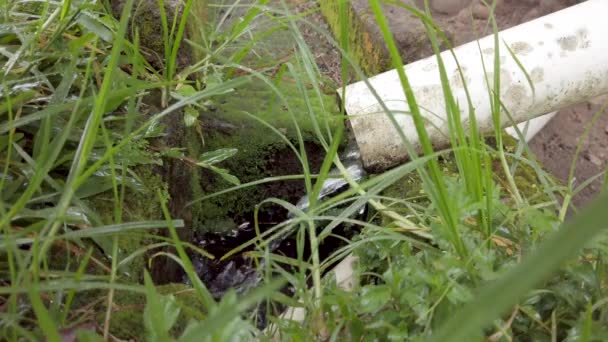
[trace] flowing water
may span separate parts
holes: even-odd
[[[202,281],[207,285],[213,296],[219,299],[228,289],[234,289],[239,293],[245,293],[259,285],[263,278],[259,270],[263,270],[267,260],[256,261],[252,258],[247,257],[247,252],[253,250],[253,246],[242,251],[224,260],[219,260],[228,252],[257,237],[253,221],[246,221],[230,234],[206,234],[198,241],[198,245],[216,257],[214,260],[198,255],[193,258],[194,267]],[[365,174],[355,142],[350,142],[340,159],[354,181],[361,181]],[[296,250],[295,230],[299,227],[295,223],[293,230],[279,236],[269,243],[270,252],[293,258],[297,257]],[[349,188],[348,183],[344,178],[328,178],[323,184],[318,199],[328,198]],[[344,245],[344,240],[333,236],[329,236],[323,240],[318,248],[321,260],[327,258],[338,248]],[[350,239],[357,231],[357,227],[347,227],[343,225],[333,230],[334,234]],[[308,196],[303,196],[296,205],[298,209],[305,211],[309,209],[309,200]],[[289,225],[290,221],[294,219],[294,213],[285,214],[283,225]],[[276,224],[259,224],[260,231],[263,232],[276,226]],[[366,207],[364,207],[357,211],[356,216],[361,217],[365,214]],[[304,258],[308,258],[310,254],[310,246],[306,245]],[[330,175],[339,176],[341,171],[335,169],[330,171]],[[320,229],[326,222],[315,222]]]

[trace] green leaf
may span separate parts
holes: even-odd
[[[76,192],[76,197],[82,199],[90,197],[113,188],[113,181],[110,175],[105,175],[101,172],[97,175],[93,176],[86,180],[80,188]],[[144,192],[146,189],[144,185],[136,179],[128,176],[123,178],[122,176],[116,176],[114,181],[118,184],[123,184],[137,192]]]
[[[188,127],[192,127],[196,122],[200,113],[197,110],[192,107],[189,106],[184,108],[184,122],[187,128]]]
[[[20,93],[16,95],[12,95],[10,103],[13,111],[18,107],[24,104],[38,95],[37,91],[32,90],[28,90]],[[5,101],[0,102],[0,115],[7,113],[9,109],[9,102],[5,100]],[[2,94],[3,100],[6,94]]]
[[[530,208],[525,211],[522,217],[525,223],[532,227],[533,227],[534,235],[544,234],[546,233],[555,231],[559,225],[559,221],[556,216],[535,208]]]
[[[77,22],[81,25],[89,32],[94,34],[99,37],[103,40],[109,43],[112,43],[114,39],[112,32],[101,22],[100,22],[98,18],[92,17],[92,15],[87,12],[82,12],[82,14],[78,16]]]
[[[185,156],[184,152],[186,148],[173,147],[172,148],[168,148],[161,151],[161,155],[166,157],[173,158],[177,158],[177,159],[186,157]]]
[[[64,20],[69,12],[70,11],[71,1],[72,0],[68,0],[64,1],[61,8],[60,19],[60,20]]]
[[[216,164],[225,160],[235,155],[238,151],[238,149],[232,148],[225,148],[219,149],[214,151],[203,153],[199,158],[197,165],[205,167]]]
[[[190,324],[178,340],[179,342],[218,341],[233,340],[231,341],[252,340],[250,331],[252,328],[249,323],[241,319],[240,314],[267,298],[271,298],[284,285],[284,281],[280,280],[273,280],[266,284],[249,292],[248,294],[242,297],[237,297],[234,290],[228,291],[221,300],[218,306],[210,309],[208,317],[202,321]]]
[[[361,289],[361,297],[360,301],[362,312],[369,313],[377,312],[379,310],[391,299],[391,292],[389,287],[385,285],[369,285],[371,286],[366,286]]]
[[[189,85],[185,85],[181,87],[175,92],[183,97],[189,97],[195,95],[197,92],[197,90],[193,87]]]
[[[35,286],[36,285],[30,285],[28,290],[30,301],[35,314],[37,318],[37,324],[43,332],[47,341],[54,342],[58,342],[62,340],[56,328],[56,323],[52,319],[47,309],[44,305],[40,297],[40,294]]]
[[[171,225],[175,228],[184,228],[185,226],[183,220],[173,220],[169,222],[165,220],[161,220],[159,221],[148,221],[132,222],[102,226],[92,228],[82,229],[70,231],[62,235],[55,236],[58,239],[76,239],[89,238],[96,239],[103,236],[110,237],[114,234],[123,233],[132,233],[140,231],[165,228],[169,225]],[[10,241],[4,238],[0,234],[0,250],[6,248],[11,243],[18,245],[30,244],[34,243],[35,239],[30,237],[14,239]]]
[[[208,166],[208,168],[212,170],[218,174],[225,180],[232,184],[237,186],[241,184],[239,179],[235,176],[230,174],[228,170],[220,168],[213,166]]]
[[[165,131],[166,127],[158,121],[152,121],[152,122],[143,135],[143,137],[148,138],[162,137],[162,136],[166,135]]]
[[[97,37],[92,33],[88,33],[83,35],[82,36],[68,42],[68,47],[71,51],[76,52],[80,51],[86,44],[91,42]]]
[[[224,83],[223,76],[222,74],[218,72],[214,72],[207,77],[205,81],[205,88],[208,89],[212,89],[221,85]],[[227,94],[234,91],[234,88],[230,88],[223,90],[220,94],[222,95]]]
[[[146,150],[147,146],[147,141],[142,141],[133,143],[120,150],[117,154],[115,158],[115,163],[124,165],[125,166],[133,166],[145,164],[153,164],[160,165],[160,161],[148,150]],[[97,151],[93,151],[101,158],[103,156],[102,152],[97,153]],[[105,170],[103,176],[105,176],[105,172],[110,172]]]
[[[146,271],[145,276],[146,297],[147,301],[143,316],[148,337],[148,341],[166,341],[170,340],[169,332],[175,323],[180,313],[180,309],[173,295],[160,295],[156,290],[148,273]]]
[[[17,215],[13,216],[13,220],[21,220],[42,219],[46,219],[53,216],[56,209],[54,208],[50,208],[36,209],[34,210],[26,208],[23,208]],[[81,209],[77,207],[72,206],[67,209],[64,216],[60,218],[67,224],[82,225],[89,225],[90,223],[88,218],[85,212]]]

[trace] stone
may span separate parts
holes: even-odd
[[[489,18],[490,16],[490,9],[489,7],[479,3],[477,4],[476,4],[472,7],[472,11],[474,18],[479,19],[485,20]]]
[[[431,9],[440,13],[448,15],[455,15],[457,14],[471,3],[471,0],[431,0]]]
[[[485,20],[489,19],[490,15],[490,7],[485,4],[484,3],[484,2],[480,0],[476,0],[472,5],[472,10],[474,18],[478,19]],[[504,0],[496,0],[496,9],[497,7],[502,5],[503,1]],[[487,3],[492,3],[489,1],[487,1]]]
[[[593,154],[589,155],[589,161],[593,164],[597,166],[602,166],[603,163],[601,159],[597,156]]]
[[[604,129],[605,133],[608,134],[608,125],[606,125],[606,127]]]

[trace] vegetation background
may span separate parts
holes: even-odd
[[[107,1],[57,1],[0,0],[0,168],[0,229],[0,333],[3,340],[231,340],[280,338],[294,340],[428,339],[435,340],[606,340],[606,226],[608,222],[608,176],[601,172],[604,192],[580,213],[569,200],[590,182],[575,187],[572,170],[566,184],[557,183],[536,161],[525,142],[509,141],[499,129],[489,136],[461,127],[461,114],[475,121],[475,112],[461,113],[442,72],[452,144],[448,150],[435,151],[425,132],[423,120],[379,0],[369,2],[402,85],[424,146],[419,154],[402,138],[412,157],[409,163],[359,181],[352,179],[338,153],[343,147],[345,115],[326,97],[338,86],[323,76],[302,35],[302,27],[315,30],[341,53],[341,79],[368,79],[354,60],[348,34],[348,2],[335,1],[341,32],[335,37],[311,24],[304,13],[293,13],[284,1],[219,2],[204,6],[198,1],[150,1],[159,17],[160,32],[149,32],[140,20],[144,2],[128,0],[117,7]],[[253,289],[229,288],[220,297],[208,287],[194,260],[214,258],[194,237],[212,198],[256,190],[256,186],[279,181],[297,181],[311,200],[306,211],[269,194],[247,207],[252,213],[255,236],[220,258],[244,251],[261,278]],[[223,112],[226,103],[267,130],[245,141],[252,145],[266,136],[275,137],[300,166],[298,174],[245,177],[229,162],[260,158],[258,150],[242,159],[242,147],[207,138],[223,125],[210,125],[206,113]],[[357,257],[351,289],[338,287],[329,268],[350,253]],[[349,189],[331,198],[316,200],[333,166],[350,185]],[[408,8],[423,23],[435,53],[446,39],[427,12]],[[292,218],[265,228],[258,218],[267,206],[279,207]],[[495,69],[491,96],[495,126],[500,127],[499,74]],[[266,39],[278,35],[288,55],[269,60]],[[281,255],[271,247],[285,235],[294,236],[293,255]],[[328,238],[343,239],[344,244],[323,258],[320,250]],[[280,314],[288,307],[305,309],[301,322]],[[161,285],[161,277],[162,272],[183,275],[185,281]],[[313,169],[307,145],[317,145],[318,165]],[[260,100],[266,110],[239,101],[243,98]],[[345,229],[353,229],[359,234],[348,240],[342,237]],[[216,206],[233,205],[238,195]],[[384,6],[402,6],[400,2],[386,0]],[[175,185],[176,173],[188,180]],[[355,215],[364,207],[370,208],[365,216]],[[503,48],[496,36],[495,52]]]

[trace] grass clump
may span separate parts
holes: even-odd
[[[426,134],[425,123],[384,17],[381,1],[370,1],[413,115],[423,148],[421,155],[402,137],[412,161],[356,182],[337,154],[343,144],[343,115],[326,93],[324,80],[300,29],[311,25],[304,15],[292,14],[284,1],[217,1],[208,11],[192,1],[184,1],[179,19],[161,14],[163,66],[151,65],[143,55],[137,28],[126,40],[130,17],[138,4],[127,0],[117,21],[103,2],[0,1],[1,86],[0,91],[0,205],[2,237],[0,241],[0,335],[3,340],[59,340],[78,335],[81,339],[190,340],[267,339],[277,337],[306,340],[368,339],[505,340],[602,340],[606,338],[605,260],[606,194],[570,221],[564,218],[571,204],[559,200],[576,192],[572,184],[558,185],[542,171],[522,142],[509,145],[498,128],[490,137],[462,126],[462,114],[475,124],[475,112],[461,113],[449,86],[441,57],[437,55],[450,130],[450,148],[437,152]],[[163,174],[169,160],[178,160],[187,171],[195,170],[194,185],[201,187],[215,178],[214,188],[180,204],[185,208],[230,205],[246,192],[249,202],[239,204],[251,210],[257,236],[222,257],[246,251],[261,277],[259,286],[244,292],[229,288],[222,298],[214,298],[197,273],[192,257],[207,252],[180,237],[186,222],[209,223],[172,215],[172,205],[179,202]],[[253,153],[252,161],[263,152],[245,149],[266,142],[292,154],[301,171],[292,175],[255,174],[238,153]],[[305,212],[284,199],[260,195],[258,185],[288,180],[299,182],[313,201]],[[156,285],[147,268],[161,259],[174,261],[184,278],[183,284]],[[343,54],[342,78],[352,72],[367,82],[362,70],[353,61],[347,29],[336,39],[320,31]],[[196,148],[156,144],[166,137],[166,119],[191,129],[187,140],[196,140]],[[349,289],[337,285],[328,270],[350,253],[358,259]],[[264,40],[275,33],[290,43],[289,58],[268,63]],[[260,231],[259,212],[267,205],[281,206],[292,218]],[[351,187],[332,198],[316,199],[326,178],[343,176]],[[262,132],[224,141],[220,128],[238,126],[246,121]],[[436,53],[443,36],[425,12],[409,8],[425,25]],[[281,255],[271,246],[286,235],[293,237],[292,255]],[[177,53],[187,43],[197,57],[191,65],[179,66]],[[189,13],[205,13],[210,20],[199,28],[186,26]],[[315,169],[305,147],[312,142],[325,155]],[[346,29],[349,17],[345,1],[337,3],[337,24]],[[331,237],[344,243],[326,259],[319,252]],[[491,93],[495,126],[501,127],[499,92]],[[281,315],[287,305],[305,312],[300,322]],[[361,232],[350,241],[340,235],[342,224]],[[500,85],[499,72],[493,72],[494,90]],[[151,96],[161,99],[151,106],[145,99]],[[396,1],[383,1],[386,6],[403,6]],[[371,208],[366,216],[356,215],[365,207]],[[213,130],[204,125],[220,120]]]

